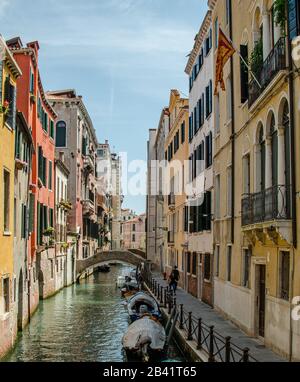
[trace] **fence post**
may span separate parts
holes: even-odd
[[[250,349],[249,348],[245,348],[243,351],[243,362],[249,362],[249,353]]]
[[[214,326],[211,326],[210,329],[210,334],[209,339],[210,337],[209,346],[209,362],[214,362]]]
[[[163,304],[163,286],[161,286],[160,297],[160,304]]]
[[[202,321],[201,317],[198,321],[198,330],[197,343],[198,341],[197,345],[197,349],[200,350],[202,349]]]
[[[193,340],[192,331],[192,312],[189,312],[188,321],[188,335],[187,339],[188,341],[192,341]]]
[[[183,304],[181,304],[180,307],[180,322],[179,327],[182,331],[183,327]]]
[[[225,362],[228,363],[230,362],[231,358],[231,336],[230,338],[229,336],[225,338]]]

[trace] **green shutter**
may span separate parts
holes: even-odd
[[[35,196],[34,194],[30,194],[30,198],[29,215],[29,232],[33,233],[32,232],[34,231],[34,227],[35,209]]]
[[[42,148],[40,145],[38,148],[38,176],[42,181],[43,179],[43,153]]]
[[[49,161],[49,187],[48,185],[49,190],[52,190],[52,163],[53,162]]]
[[[41,242],[41,207],[39,202],[37,202],[37,244],[40,244]]]

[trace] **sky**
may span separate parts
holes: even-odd
[[[81,95],[92,119],[100,143],[108,139],[114,152],[127,152],[129,162],[133,160],[146,160],[148,131],[157,128],[162,108],[168,105],[170,89],[178,89],[185,97],[188,93],[188,78],[184,71],[188,59],[187,56],[193,47],[194,39],[207,10],[207,0],[25,0],[0,0],[0,33],[7,39],[20,35],[24,45],[28,42],[38,40],[40,45],[39,64],[44,90],[75,89]],[[125,196],[124,208],[130,208],[139,213],[144,212],[146,207],[145,196]]]

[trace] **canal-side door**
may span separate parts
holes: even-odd
[[[264,265],[257,265],[256,270],[256,277],[257,281],[256,286],[256,316],[258,335],[259,336],[263,338],[265,337],[265,313],[266,291],[266,266]]]

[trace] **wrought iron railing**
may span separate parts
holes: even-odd
[[[255,79],[253,78],[249,84],[249,106],[251,106],[259,97],[264,91],[270,83],[274,78],[278,72],[287,68],[286,57],[286,39],[283,37],[278,40],[275,46],[261,66],[260,70],[257,70],[256,77],[261,86],[261,88]]]
[[[274,220],[289,220],[291,217],[290,204],[291,196],[290,198],[291,186],[280,185],[272,187],[257,193],[244,195],[242,199],[242,226],[244,226]]]
[[[179,320],[177,324],[177,327],[184,332],[187,341],[194,341],[197,345],[197,349],[203,351],[207,356],[208,362],[257,362],[259,361],[252,356],[251,357],[249,348],[241,348],[233,343],[230,336],[225,337],[216,331],[214,326],[211,326],[206,323],[200,318],[196,318],[193,313],[186,310],[183,304],[178,305],[175,297],[170,287],[162,286],[153,276],[150,272],[144,272],[143,278],[145,282],[162,306],[168,310],[168,314],[171,315],[174,309],[179,312]]]

